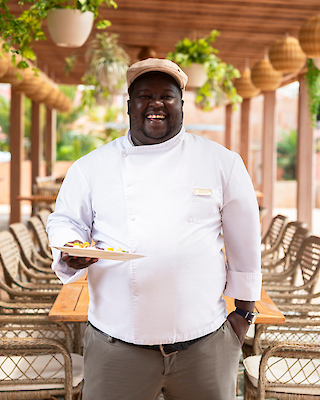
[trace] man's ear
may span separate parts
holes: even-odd
[[[127,102],[127,115],[130,115],[130,98]]]

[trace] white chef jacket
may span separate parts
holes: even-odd
[[[72,240],[90,241],[91,236],[99,247],[106,248],[119,246],[124,250],[146,255],[147,257],[128,261],[100,260],[88,268],[89,301],[88,320],[100,330],[118,339],[137,344],[163,344],[190,340],[213,332],[225,321],[227,314],[223,294],[240,300],[253,301],[260,299],[261,286],[260,257],[260,228],[258,206],[252,183],[240,156],[216,143],[186,132],[183,127],[179,134],[162,144],[134,146],[129,133],[93,151],[76,161],[68,170],[58,196],[54,213],[49,217],[47,228],[51,245],[59,247]],[[62,261],[58,250],[54,250],[54,261],[52,267],[63,283],[73,282],[85,273],[85,269],[75,270]],[[227,267],[222,250],[225,243],[229,263]],[[224,241],[221,233],[223,227]]]

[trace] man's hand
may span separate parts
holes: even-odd
[[[247,320],[245,318],[233,311],[229,314],[227,318],[231,324],[242,345],[244,344],[245,337],[247,332],[249,328],[249,324]],[[252,302],[236,300],[236,307],[246,311],[253,312],[254,310],[255,302]]]
[[[73,256],[70,255],[66,253],[62,252],[61,254],[61,258],[68,266],[78,270],[85,268],[98,261],[98,258],[81,257]],[[82,242],[78,240],[74,240],[76,241],[66,243],[63,247],[73,247],[69,245],[71,244],[69,243],[76,243],[74,242],[82,243]]]

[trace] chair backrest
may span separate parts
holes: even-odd
[[[40,220],[42,223],[44,227],[45,228],[46,228],[47,222],[47,220],[49,216],[51,213],[51,211],[47,209],[41,209],[37,214],[37,216]]]
[[[12,233],[16,240],[20,248],[21,254],[23,259],[32,262],[32,255],[34,250],[35,252],[34,242],[33,244],[32,238],[28,229],[23,223],[14,223],[9,225],[10,232]]]
[[[0,232],[0,260],[3,270],[5,277],[6,282],[10,287],[17,280],[21,279],[19,268],[20,259],[21,259],[20,253],[15,240],[11,233],[7,231],[2,231],[4,232]]]
[[[264,236],[261,241],[262,246],[262,250],[265,250],[271,247],[277,243],[280,239],[286,223],[288,218],[285,216],[279,214],[279,215],[275,216],[271,222],[269,227],[268,230]]]
[[[305,228],[307,224],[303,222],[297,221],[293,221],[285,225],[281,235],[280,240],[278,240],[276,245],[272,246],[269,250],[262,251],[262,258],[264,258],[264,252],[266,257],[271,257],[274,259],[278,259],[282,258],[286,255],[290,248],[293,240],[296,233],[299,228]]]
[[[29,228],[33,231],[35,241],[36,241],[39,248],[39,252],[41,256],[52,259],[52,254],[49,246],[49,242],[47,233],[43,224],[39,218],[35,216],[33,217],[32,217],[28,220],[28,224]]]
[[[302,285],[307,293],[314,293],[318,282],[320,270],[320,237],[314,236],[310,236],[305,238],[296,257],[296,262],[295,260],[294,265],[298,264],[297,266],[300,270],[302,281]],[[296,287],[299,288],[299,285]]]
[[[295,232],[293,236],[290,244],[288,248],[285,256],[286,260],[286,264],[287,266],[291,266],[296,262],[297,256],[305,239],[312,234],[311,233],[307,228],[305,228],[299,227]]]

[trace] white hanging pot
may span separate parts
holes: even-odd
[[[47,17],[48,29],[53,41],[59,46],[64,47],[79,47],[83,45],[89,36],[92,29],[94,15],[91,11],[81,12],[80,10],[72,9],[53,9],[48,12]]]
[[[207,75],[203,64],[193,63],[192,63],[190,67],[186,67],[182,69],[186,74],[188,76],[188,80],[187,85],[186,87],[191,89],[194,88],[199,88],[203,86],[207,80]]]

